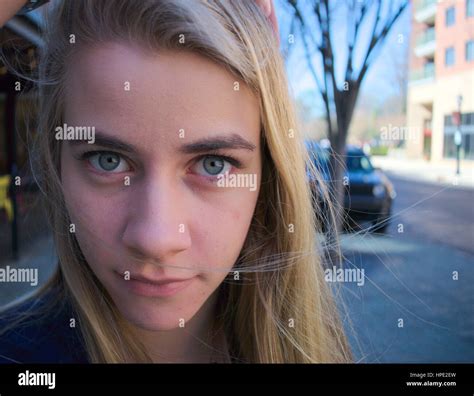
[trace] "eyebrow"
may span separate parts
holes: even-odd
[[[111,149],[131,153],[138,152],[138,150],[133,144],[126,143],[119,139],[108,135],[106,135],[101,132],[96,132],[94,136],[95,142],[91,145],[102,146]],[[69,142],[72,146],[77,145],[81,145],[83,144],[88,145],[87,140],[71,140],[67,142]]]
[[[253,143],[248,141],[238,134],[235,133],[230,135],[222,135],[200,139],[183,145],[179,149],[179,151],[186,154],[191,154],[200,153],[222,149],[243,149],[251,151],[255,151],[256,147]],[[106,135],[101,132],[96,132],[94,145],[101,146],[111,149],[131,153],[135,153],[139,151],[137,147],[131,144],[114,137]],[[73,145],[88,144],[84,141],[80,140],[70,140],[69,143]]]
[[[235,133],[230,135],[210,137],[200,139],[194,142],[188,143],[180,147],[180,151],[186,154],[203,153],[201,152],[212,151],[222,149],[243,149],[251,151],[255,150],[256,146],[239,135]]]

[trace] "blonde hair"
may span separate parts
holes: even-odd
[[[259,98],[262,117],[262,146],[263,164],[261,189],[252,223],[236,267],[245,276],[246,282],[222,283],[220,291],[221,295],[220,314],[232,355],[241,361],[255,363],[288,363],[347,362],[352,359],[332,293],[325,281],[320,252],[316,243],[316,223],[305,169],[309,162],[298,128],[288,90],[283,61],[270,24],[253,0],[234,1],[176,0],[61,0],[52,10],[48,18],[46,45],[40,59],[40,97],[38,147],[41,188],[47,198],[46,203],[51,221],[60,264],[58,280],[71,297],[77,311],[89,358],[93,362],[151,362],[144,348],[132,335],[113,302],[84,259],[74,234],[68,232],[69,223],[60,180],[60,148],[52,132],[55,126],[63,124],[63,94],[69,60],[72,54],[85,46],[111,42],[127,42],[150,51],[168,50],[192,51],[214,61],[245,82]]]

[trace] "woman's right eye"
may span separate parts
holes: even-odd
[[[113,152],[99,151],[89,152],[83,154],[83,158],[87,159],[92,166],[97,170],[101,172],[110,173],[117,173],[126,172],[130,170],[131,168],[125,159],[119,154]]]

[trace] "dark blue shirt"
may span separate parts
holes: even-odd
[[[84,346],[77,316],[69,303],[62,301],[58,301],[58,295],[51,291],[41,297],[33,298],[0,314],[0,363],[88,363],[87,355]],[[19,320],[24,314],[28,315],[25,319]],[[4,333],[4,328],[14,325]],[[16,323],[17,319],[21,322]]]

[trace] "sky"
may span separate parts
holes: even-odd
[[[408,53],[410,26],[410,8],[407,8],[397,21],[388,35],[381,49],[366,75],[362,88],[362,95],[369,98],[376,105],[381,103],[388,97],[399,94],[399,85],[397,85],[397,74],[401,72],[397,69],[407,66],[406,59]],[[291,89],[295,97],[306,101],[310,101],[313,105],[313,116],[322,115],[324,111],[314,79],[309,71],[300,37],[295,35],[295,42],[292,55],[287,63],[287,71]],[[330,0],[335,8],[333,12],[337,21],[333,33],[333,43],[336,59],[336,73],[339,77],[338,81],[342,81],[343,69],[347,52],[346,27],[346,15],[337,16],[338,10],[343,10],[338,5],[342,0]],[[289,13],[290,9],[285,0],[275,0],[276,9],[282,40],[287,40],[289,29]],[[361,28],[359,43],[366,46],[370,38],[375,9],[372,7],[372,14],[368,24]],[[355,53],[359,54],[358,62],[360,66],[365,49],[356,47]],[[321,71],[320,58],[316,55],[313,63],[317,66],[317,70]],[[310,24],[317,30],[317,21],[309,19]],[[388,6],[391,0],[383,0],[384,7]],[[308,10],[307,16],[312,12]]]

